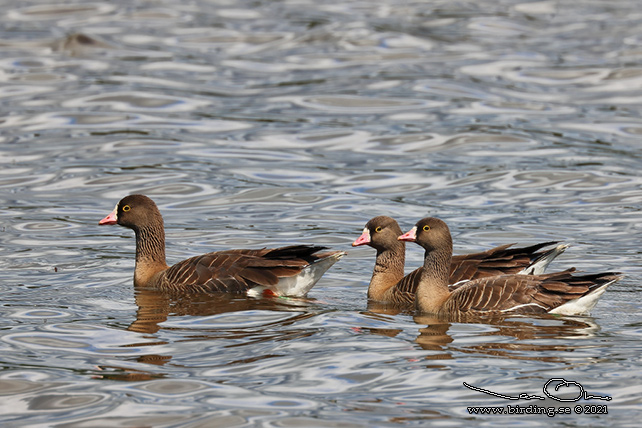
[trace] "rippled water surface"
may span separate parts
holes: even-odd
[[[0,12],[0,380],[0,425],[9,427],[416,426],[550,426],[635,426],[642,415],[640,250],[642,186],[642,14],[639,1],[335,1],[70,1],[6,0]],[[370,217],[383,214],[396,217],[405,229],[429,213],[449,222],[458,254],[513,242],[525,244],[557,239],[572,245],[551,267],[622,271],[627,277],[610,288],[589,317],[517,317],[494,322],[452,323],[368,306],[365,295],[374,261],[374,249],[349,247]],[[128,229],[96,226],[122,196],[142,192],[156,200],[166,220],[169,262],[220,249],[311,242],[349,251],[304,299],[251,300],[217,296],[173,297],[132,289],[134,237]],[[612,398],[571,402],[571,415],[473,415],[468,406],[560,406],[555,400],[508,400],[467,388],[463,383],[506,395],[539,394],[552,377],[579,383],[589,393]],[[419,246],[408,247],[407,269],[421,265]],[[580,414],[575,406],[607,405],[608,414]]]

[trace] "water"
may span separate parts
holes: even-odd
[[[329,1],[165,1],[53,2],[7,0],[0,13],[0,271],[0,422],[7,427],[388,426],[549,426],[634,426],[641,415],[640,277],[642,59],[639,2],[477,1],[473,2]],[[573,245],[552,267],[623,271],[627,277],[609,289],[590,317],[515,317],[500,322],[452,323],[367,306],[365,292],[375,257],[372,248],[349,248],[369,218],[382,214],[395,216],[405,230],[428,213],[449,222],[458,254],[501,244],[561,240]],[[154,197],[166,220],[169,262],[212,250],[314,242],[349,252],[303,300],[256,301],[218,296],[184,296],[178,299],[132,289],[134,239],[129,230],[96,226],[122,196],[136,192]],[[466,388],[463,383],[507,395],[538,394],[551,377],[581,383],[587,392],[613,399],[572,402],[570,415],[472,415],[467,406],[560,406],[554,399],[510,401]],[[607,405],[608,414],[577,414],[574,405]],[[407,268],[419,266],[423,255],[416,246],[408,248]]]

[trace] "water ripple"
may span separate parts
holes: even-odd
[[[102,129],[121,130],[125,132],[130,129],[138,130],[146,134],[149,129],[167,128],[172,129],[181,129],[192,132],[225,132],[247,128],[251,125],[238,122],[219,120],[195,120],[175,119],[171,120],[158,116],[117,113],[97,113],[58,112],[54,113],[45,113],[32,116],[14,116],[4,123],[0,123],[0,128],[19,127],[28,131],[35,131],[51,129],[68,129],[72,128],[83,129]]]
[[[44,20],[57,20],[66,19],[71,16],[72,17],[102,15],[110,13],[115,10],[115,6],[107,3],[87,3],[80,5],[46,5],[30,6],[18,9],[12,9],[7,12],[8,17],[13,20],[24,20],[31,21],[35,20],[39,21]]]
[[[102,354],[127,356],[147,352],[144,347],[138,347],[128,346],[133,343],[150,341],[139,336],[135,333],[125,333],[121,331],[98,326],[74,324],[50,324],[45,326],[39,331],[33,331],[26,333],[12,333],[2,337],[2,341],[10,345],[41,352],[55,352],[63,349],[67,352],[93,355]]]
[[[446,103],[436,101],[432,102],[424,100],[392,99],[348,96],[319,96],[315,97],[280,97],[273,101],[288,101],[302,107],[329,111],[337,113],[368,114],[376,112],[388,112],[401,110],[427,108],[434,108],[446,105]]]
[[[182,112],[189,111],[207,106],[209,103],[205,101],[195,100],[189,100],[185,98],[173,97],[165,95],[135,92],[134,90],[127,92],[114,92],[86,97],[72,99],[63,103],[63,106],[69,108],[75,107],[80,108],[103,107],[110,109],[121,111],[155,111],[162,110],[174,112]]]
[[[0,166],[0,292],[1,415],[4,426],[339,426],[460,425],[483,420],[466,412],[481,399],[461,382],[513,393],[535,392],[556,372],[612,397],[608,415],[568,415],[559,420],[570,425],[628,425],[638,417],[640,310],[639,238],[642,224],[639,142],[642,129],[639,95],[642,87],[640,16],[636,2],[457,2],[341,1],[251,2],[176,1],[123,3],[96,1],[75,3],[5,0],[0,29]],[[349,247],[370,217],[393,215],[405,229],[427,214],[443,217],[451,225],[456,253],[480,251],[495,245],[559,240],[573,244],[550,268],[576,267],[584,272],[623,271],[627,277],[610,287],[589,317],[524,317],[476,323],[447,322],[366,302],[375,250]],[[97,224],[125,194],[141,192],[153,196],[165,218],[168,263],[213,250],[313,243],[350,252],[321,279],[306,299],[246,299],[242,297],[169,295],[133,287],[135,235],[124,228],[99,228]],[[544,427],[552,421],[541,415],[521,415],[504,421]],[[424,258],[420,246],[407,246],[406,268],[418,267]]]

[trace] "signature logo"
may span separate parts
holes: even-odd
[[[581,400],[581,399],[586,400],[596,399],[609,401],[613,398],[609,396],[592,395],[588,393],[579,382],[569,381],[563,378],[552,378],[545,383],[542,389],[545,396],[535,395],[530,395],[526,393],[521,393],[516,396],[506,395],[481,388],[463,382],[464,386],[472,390],[494,396],[500,398],[511,400],[532,400],[534,399],[543,400],[547,397],[560,402],[573,402]],[[563,392],[558,390],[562,387],[578,388],[578,395],[572,398],[562,398],[554,394]]]

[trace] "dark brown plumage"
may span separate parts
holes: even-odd
[[[404,277],[405,251],[405,242],[396,239],[403,233],[395,219],[385,216],[378,216],[368,221],[361,236],[352,245],[369,245],[377,250],[376,260],[368,291],[368,298],[374,301],[405,305],[414,304],[416,288],[423,271],[422,266]],[[512,244],[502,245],[486,251],[455,256],[451,258],[449,284],[456,289],[454,284],[461,281],[505,274],[518,274],[531,265],[535,271],[542,272],[551,260],[563,252],[566,246],[561,245],[547,251],[539,251],[543,248],[557,243],[555,242],[546,242],[527,247],[511,248]]]
[[[474,315],[508,313],[542,313],[581,314],[588,313],[607,286],[621,278],[619,273],[610,272],[586,275],[572,275],[573,269],[555,273],[536,275],[502,275],[471,280],[453,291],[448,290],[449,268],[452,256],[452,238],[447,225],[441,220],[434,218],[426,218],[421,220],[407,233],[399,237],[400,240],[415,242],[423,247],[426,251],[423,271],[418,281],[416,296],[416,307],[420,312],[435,314],[469,314]]]
[[[231,250],[208,253],[181,261],[170,267],[165,262],[165,241],[163,219],[155,203],[149,198],[143,195],[131,195],[124,198],[118,203],[113,212],[99,222],[100,226],[117,224],[134,230],[136,238],[136,264],[133,283],[138,287],[149,287],[172,291],[238,293],[255,295],[259,293],[270,295],[304,296],[330,266],[346,253],[340,251],[320,253],[326,247],[306,245],[295,245],[270,249],[253,249]]]

